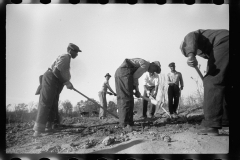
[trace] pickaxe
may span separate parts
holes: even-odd
[[[106,109],[104,108],[96,102],[91,99],[77,90],[74,88],[72,89],[86,98],[90,101],[97,105],[98,107],[102,108],[102,109],[116,118],[119,119],[119,117],[115,115]]]

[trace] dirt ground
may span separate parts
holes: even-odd
[[[178,119],[172,120],[168,118],[166,114],[162,113],[157,114],[155,119],[140,120],[136,114],[134,117],[135,122],[134,131],[129,133],[124,132],[118,125],[118,120],[114,118],[108,118],[100,121],[97,117],[73,118],[69,118],[64,120],[61,127],[55,133],[44,133],[44,136],[36,138],[32,137],[33,132],[32,128],[34,123],[26,123],[6,124],[6,154],[15,154],[24,153],[28,154],[33,153],[58,153],[64,154],[69,153],[71,154],[76,153],[121,154],[197,154],[203,153],[208,154],[224,154],[228,153],[229,145],[229,128],[224,128],[219,130],[220,136],[215,136],[197,135],[196,132],[200,125],[201,120],[203,117],[201,108],[186,112],[180,113]]]

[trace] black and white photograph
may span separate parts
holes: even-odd
[[[156,154],[229,154],[229,93],[230,89],[229,62],[229,5],[201,4],[188,5],[184,4],[166,4],[162,5],[152,4],[109,4],[105,5],[97,4],[7,4],[6,9],[6,154]]]

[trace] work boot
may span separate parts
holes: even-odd
[[[49,122],[48,122],[45,129],[45,132],[55,132],[56,131],[55,128],[54,124],[53,124]]]
[[[139,119],[147,119],[147,116],[140,116]]]
[[[203,135],[218,136],[219,135],[218,128],[207,127],[205,128],[200,129],[197,133],[199,135]]]
[[[133,127],[129,125],[128,125],[124,128],[122,129],[127,132],[132,132],[133,131]]]
[[[153,115],[150,116],[151,119],[155,119],[156,117]]]
[[[176,119],[178,117],[174,114],[170,114],[173,119]]]
[[[54,129],[59,129],[60,128],[60,124],[54,124],[52,125],[52,129],[56,130]]]

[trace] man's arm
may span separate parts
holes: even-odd
[[[112,94],[116,95],[116,93],[112,90],[112,88],[110,87],[109,83],[106,83],[107,88],[112,92]],[[110,92],[107,92],[109,94]],[[111,95],[111,94],[110,95]]]
[[[180,78],[179,76],[180,80],[181,90],[183,90],[184,85],[182,75],[180,72]]]

